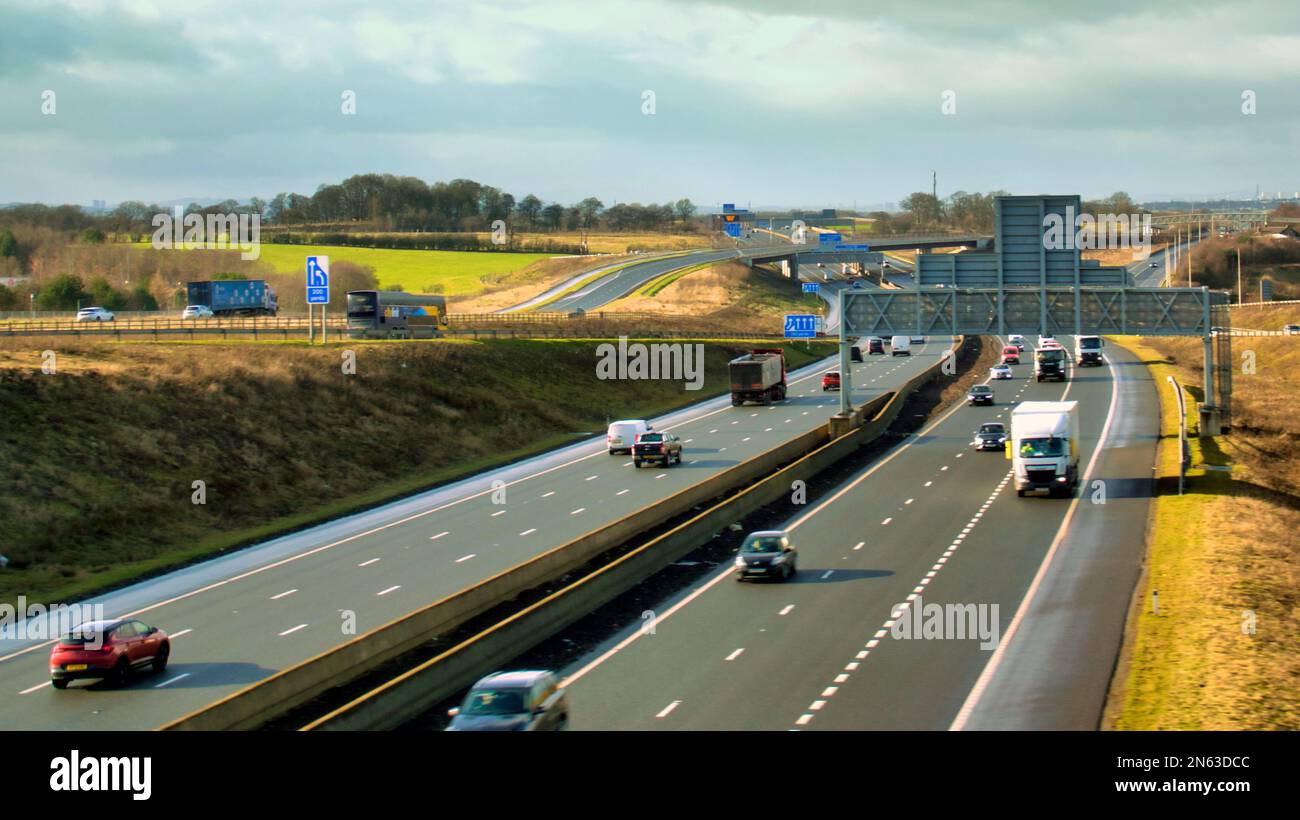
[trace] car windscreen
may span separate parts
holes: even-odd
[[[777,536],[751,538],[742,548],[742,552],[749,553],[772,553],[782,551],[784,538]]]
[[[643,434],[637,438],[639,443],[659,443],[663,441],[663,436],[660,434]]]
[[[1002,434],[1004,430],[1003,426],[999,424],[985,424],[980,429],[980,433],[993,434]]]
[[[973,394],[983,394],[992,392],[991,388],[982,385],[978,385],[971,388],[970,392]]]
[[[520,714],[527,711],[527,690],[522,688],[502,688],[498,689],[477,689],[470,692],[461,711],[467,715],[503,715]]]
[[[1058,457],[1065,454],[1065,440],[1059,437],[1051,437],[1049,438],[1030,438],[1021,440],[1019,452],[1022,457]]]

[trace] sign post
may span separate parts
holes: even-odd
[[[314,312],[313,305],[321,304],[322,343],[327,343],[327,308],[329,300],[329,256],[306,256],[306,297],[309,313],[309,340],[314,342]]]

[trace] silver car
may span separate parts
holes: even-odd
[[[559,684],[559,679],[553,672],[541,670],[496,672],[479,680],[469,691],[460,707],[449,710],[452,720],[446,731],[555,731],[567,728],[569,715],[567,693]]]
[[[76,315],[75,322],[85,322],[89,321],[102,322],[106,321],[110,322],[115,320],[114,314],[102,307],[95,306],[79,309]]]

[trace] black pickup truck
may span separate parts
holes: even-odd
[[[682,454],[682,445],[678,437],[670,433],[661,431],[643,433],[637,436],[633,449],[633,458],[634,466],[638,468],[642,466],[643,462],[658,462],[667,467],[675,463],[680,465]]]

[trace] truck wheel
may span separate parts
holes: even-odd
[[[1017,493],[1018,497],[1024,498],[1025,494],[1025,490],[1019,490],[1018,488]]]

